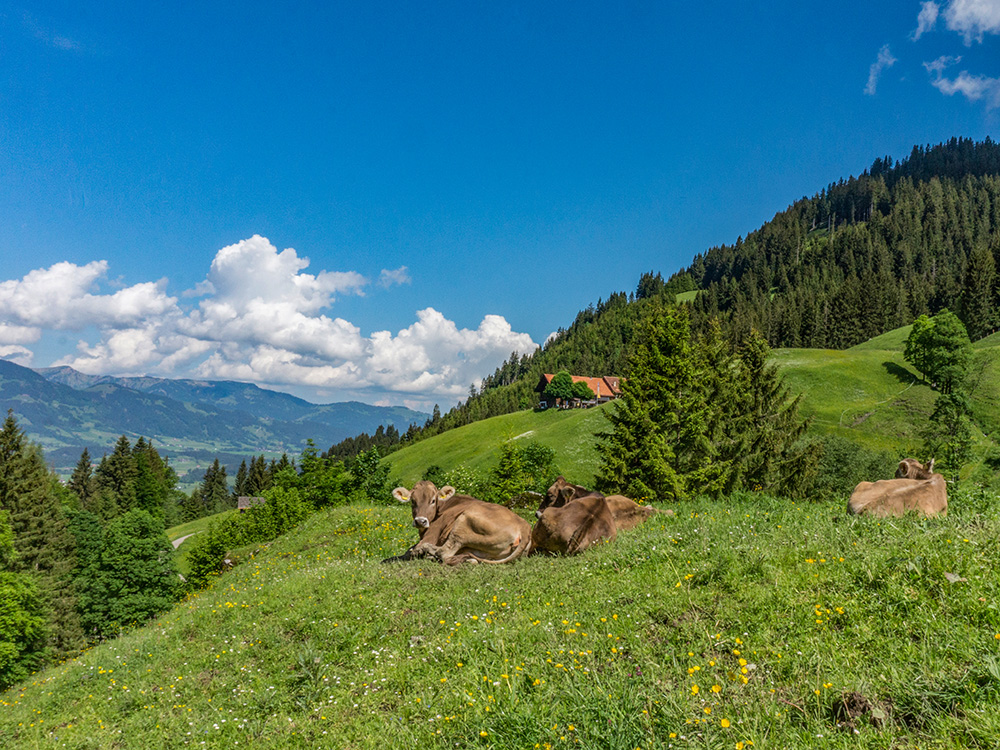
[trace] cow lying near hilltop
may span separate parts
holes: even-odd
[[[601,539],[613,540],[619,531],[630,529],[645,521],[658,510],[642,506],[621,495],[607,496],[570,483],[560,476],[549,489],[536,512],[537,521],[532,532],[532,542],[534,550],[554,552],[562,554],[577,554]]]
[[[847,513],[857,514],[868,513],[878,517],[901,516],[910,511],[915,511],[926,516],[945,515],[947,511],[947,494],[945,478],[940,474],[933,472],[934,459],[925,466],[915,459],[909,458],[899,462],[894,479],[859,483],[853,491],[848,504]]]
[[[561,507],[552,506],[545,509],[536,511],[537,521],[532,530],[532,552],[548,552],[569,555],[578,554],[602,539],[610,541],[616,539],[617,531],[614,518],[605,498],[598,495],[591,495],[573,501]]]
[[[644,522],[654,514],[660,512],[653,508],[639,505],[627,497],[620,495],[606,496],[600,493],[581,486],[570,483],[561,476],[549,488],[545,497],[539,505],[538,511],[542,512],[551,507],[561,507],[585,497],[595,496],[604,498],[613,516],[617,531],[628,530]]]
[[[419,530],[420,540],[404,554],[384,561],[401,561],[424,557],[429,557],[447,565],[456,565],[464,562],[497,564],[514,561],[529,551],[531,543],[531,525],[505,507],[464,495],[456,495],[453,487],[447,486],[438,489],[432,482],[422,481],[414,485],[412,492],[404,487],[397,487],[392,494],[399,502],[410,502],[414,526]]]

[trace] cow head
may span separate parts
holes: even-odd
[[[439,490],[432,482],[424,480],[415,484],[412,491],[402,487],[397,487],[392,493],[393,497],[399,502],[411,504],[411,510],[413,517],[413,525],[422,531],[427,529],[437,516],[439,505],[450,498],[455,494],[455,490],[452,486],[446,485]]]
[[[555,482],[549,488],[544,499],[540,503],[536,516],[549,507],[562,507],[571,501],[579,497],[598,493],[591,493],[585,488],[581,486],[569,483],[563,476],[559,476]]]
[[[935,460],[933,458],[928,464],[924,465],[915,459],[911,458],[907,458],[900,461],[895,474],[896,479],[904,478],[913,479],[928,479],[932,478]]]

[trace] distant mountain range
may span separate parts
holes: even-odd
[[[70,472],[86,446],[96,461],[112,448],[119,435],[151,440],[186,482],[196,481],[216,457],[233,470],[244,459],[256,454],[298,456],[310,437],[321,451],[346,438],[392,424],[402,432],[412,423],[424,424],[429,415],[402,407],[378,407],[354,401],[319,405],[289,395],[240,382],[86,375],[68,367],[31,369],[0,359],[0,407],[12,410],[30,439],[42,445],[46,459],[61,475]]]

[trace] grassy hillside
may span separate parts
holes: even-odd
[[[902,353],[906,340],[912,329],[912,325],[908,325],[887,332],[852,347],[847,351],[884,350],[890,350]]]
[[[920,442],[917,432],[932,410],[935,394],[929,387],[920,383],[899,352],[861,348],[846,351],[797,349],[777,350],[773,355],[791,392],[803,394],[801,414],[812,419],[812,434],[838,434],[873,448],[912,453]]]
[[[533,557],[508,566],[471,566],[450,570],[428,562],[382,565],[380,558],[401,551],[416,538],[406,509],[351,507],[321,513],[146,627],[99,646],[0,695],[0,746],[7,748],[256,748],[623,748],[853,748],[993,746],[1000,733],[1000,613],[995,604],[1000,597],[1000,519],[995,498],[953,497],[951,515],[935,521],[847,519],[841,506],[803,505],[748,494],[717,503],[698,501],[573,559]]]
[[[207,530],[210,524],[221,521],[237,511],[229,510],[172,527],[166,530],[167,537],[171,543],[176,543],[177,540],[182,539],[181,543],[175,547],[179,572],[185,577],[189,572],[189,566],[187,560],[187,553],[192,547],[196,535]]]
[[[815,436],[839,435],[874,450],[907,455],[920,455],[920,433],[933,409],[937,394],[920,380],[915,370],[903,359],[902,352],[910,327],[902,327],[847,350],[783,349],[773,351],[773,360],[779,367],[791,393],[802,394],[801,414],[812,419],[811,433]],[[531,412],[525,411],[485,420],[429,438],[388,456],[393,476],[408,485],[420,479],[427,467],[436,464],[447,470],[463,464],[473,469],[487,469],[496,463],[498,443],[512,437],[529,437],[556,450],[559,470],[576,481],[589,486],[599,465],[592,434],[607,427],[602,412],[611,405],[591,410]],[[992,436],[1000,431],[1000,347],[977,346],[972,369],[972,396],[978,449],[982,454],[995,448]]]
[[[487,419],[443,433],[405,448],[388,456],[386,460],[391,465],[391,475],[409,486],[420,479],[427,467],[437,464],[447,471],[463,464],[473,470],[487,470],[496,463],[498,444],[507,439],[530,439],[555,450],[557,454],[556,464],[560,471],[583,482],[591,482],[598,465],[593,434],[606,428],[607,421],[603,415],[604,406],[584,410],[569,410],[523,411]]]

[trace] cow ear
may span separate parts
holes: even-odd
[[[932,473],[934,469],[935,458],[932,458],[927,466],[927,471],[928,473]]]
[[[540,519],[541,518],[543,514],[543,510],[536,510],[535,512],[536,518]]]
[[[439,500],[444,501],[450,499],[454,495],[456,491],[454,487],[450,485],[447,485],[439,489]]]
[[[398,501],[402,503],[406,503],[410,502],[410,491],[404,487],[398,487],[392,491],[392,496]]]

